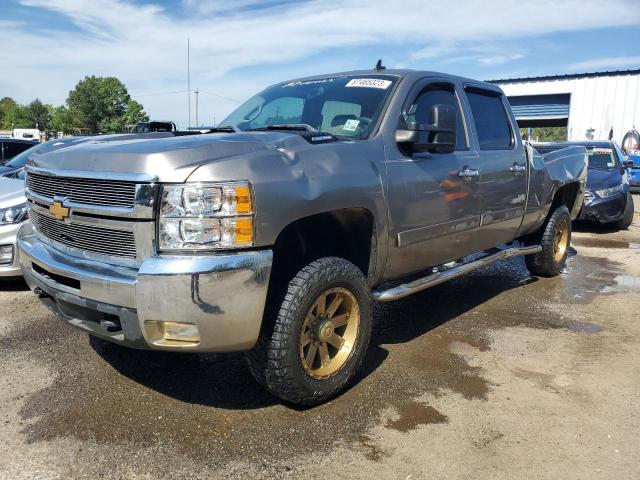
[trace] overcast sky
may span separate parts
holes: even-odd
[[[470,77],[486,79],[640,68],[640,9],[636,0],[449,0],[445,1],[357,0],[342,1],[230,0],[145,0],[0,0],[0,97],[9,96],[22,103],[37,98],[56,105],[64,103],[69,91],[86,75],[116,76],[125,83],[131,95],[143,104],[151,118],[175,120],[183,128],[187,123],[187,37],[191,43],[191,88],[199,90],[199,122],[204,125],[219,121],[244,99],[272,83],[299,76],[373,67],[379,57],[387,66],[443,71]],[[192,95],[192,121],[195,125],[195,99]]]

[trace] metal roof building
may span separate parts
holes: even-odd
[[[536,127],[567,126],[568,140],[607,139],[612,128],[614,140],[620,143],[624,134],[633,128],[640,128],[640,70],[627,70],[625,71],[599,72],[551,76],[489,80],[501,87],[509,99],[520,127]]]

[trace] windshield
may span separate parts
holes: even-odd
[[[310,80],[296,81],[272,86],[250,99],[238,108],[218,125],[223,126],[231,126],[244,131],[263,128],[274,125],[305,124],[323,132],[330,133],[340,138],[362,139],[367,138],[381,113],[385,102],[397,78],[389,75],[368,75],[366,76],[349,76]]]
[[[588,169],[609,170],[617,168],[617,163],[614,152],[611,148],[587,148],[588,164]]]

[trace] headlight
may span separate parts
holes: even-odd
[[[28,213],[26,203],[21,204],[1,209],[0,210],[0,225],[12,224],[22,222],[28,218]]]
[[[248,247],[253,245],[253,208],[251,190],[248,182],[234,182],[221,184],[195,184],[167,185],[163,186],[159,223],[159,248],[166,251],[185,250],[198,250]]]
[[[592,202],[594,198],[594,196],[593,192],[587,189],[586,189],[584,194],[584,198],[585,204],[588,204]]]
[[[595,192],[599,197],[604,198],[612,196],[623,191],[623,186],[621,185],[617,185],[617,186],[595,191]]]

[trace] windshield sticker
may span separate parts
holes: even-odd
[[[374,79],[364,78],[357,78],[349,81],[346,85],[346,87],[362,87],[371,88],[386,89],[393,83],[389,80]]]
[[[611,154],[611,150],[609,149],[597,148],[593,148],[590,153],[596,155],[609,155]]]
[[[348,119],[342,128],[342,130],[353,132],[357,129],[360,122],[359,120],[349,119]]]
[[[282,85],[283,89],[285,87],[291,87],[307,85],[318,84],[328,83],[332,82],[336,79],[334,78],[328,78],[324,79],[320,79],[301,81],[295,81]]]

